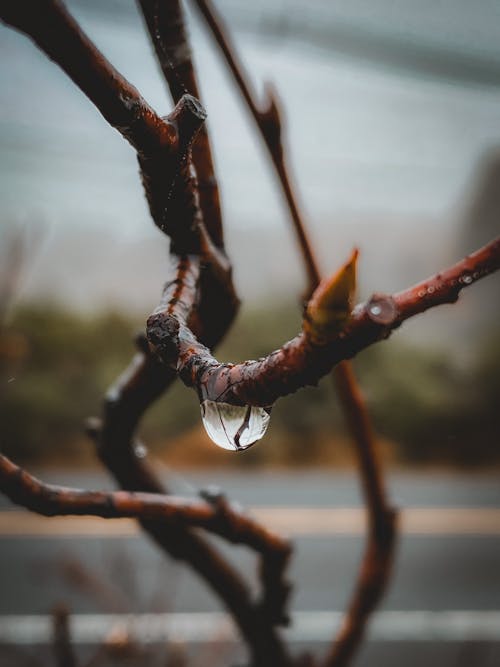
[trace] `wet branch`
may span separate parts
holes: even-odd
[[[191,50],[186,30],[184,16],[180,0],[138,0],[159,64],[173,99],[176,103],[185,93],[189,93],[197,99],[201,99],[192,59]],[[223,230],[219,197],[219,190],[214,168],[212,154],[206,124],[201,129],[193,148],[192,157],[197,176],[201,209],[207,230],[215,245],[223,248]]]
[[[360,583],[356,590],[347,615],[347,621],[335,643],[336,656],[344,655],[349,658],[360,641],[364,626],[371,610],[375,607],[385,588],[392,559],[395,532],[394,513],[389,507],[375,448],[376,442],[371,422],[353,371],[349,361],[342,361],[333,369],[333,376],[342,406],[353,440],[369,518],[369,527],[365,554],[359,578]],[[209,0],[195,0],[215,40],[254,119],[267,148],[287,203],[308,278],[306,296],[310,297],[320,282],[320,269],[310,243],[291,183],[282,134],[283,123],[276,94],[271,87],[266,86],[267,108],[260,109],[245,74],[244,69],[230,40],[228,31]],[[335,657],[332,664],[341,664]],[[377,588],[376,594],[371,593],[373,588]],[[378,562],[382,567],[375,567]]]
[[[182,560],[189,564],[221,600],[227,608],[248,645],[254,665],[288,665],[287,651],[273,626],[283,620],[283,590],[289,589],[284,576],[288,558],[283,557],[283,552],[268,552],[261,559],[260,569],[263,574],[275,568],[274,587],[267,593],[264,589],[261,601],[254,601],[248,586],[240,575],[201,534],[181,525],[170,526],[161,521],[140,519],[141,525],[161,548],[173,558]],[[143,449],[134,436],[139,421],[146,409],[166,391],[175,378],[175,373],[169,371],[151,354],[146,340],[139,336],[137,343],[140,351],[134,358],[128,368],[108,391],[102,420],[92,420],[88,426],[89,435],[95,440],[100,458],[123,489],[153,493],[168,493],[168,488],[164,487],[144,456]],[[270,597],[273,604],[264,605],[264,601]]]
[[[136,88],[129,83],[107,60],[87,36],[62,4],[56,0],[2,0],[0,4],[0,20],[30,36],[40,49],[64,70],[75,83],[95,105],[110,125],[119,131],[132,145],[139,152],[148,152],[161,146],[169,150],[175,140],[171,129],[155,112],[140,95]]]
[[[456,301],[461,290],[500,268],[500,239],[496,239],[451,267],[420,283],[395,295],[374,294],[368,302],[355,307],[345,327],[324,344],[315,344],[304,331],[267,356],[257,361],[247,361],[235,365],[219,363],[205,346],[199,342],[182,318],[168,308],[151,316],[148,321],[147,336],[155,351],[167,366],[176,370],[186,385],[195,388],[200,397],[236,405],[251,405],[270,406],[279,398],[307,385],[314,385],[339,362],[349,359],[373,343],[386,338],[407,319],[432,307]]]

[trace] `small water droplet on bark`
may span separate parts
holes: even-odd
[[[387,325],[391,324],[397,318],[397,308],[394,299],[390,296],[382,294],[374,294],[368,303],[366,309],[370,319],[377,323]]]

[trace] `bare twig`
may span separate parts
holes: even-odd
[[[262,136],[277,174],[290,214],[308,278],[306,296],[310,297],[320,281],[320,269],[308,237],[303,219],[299,209],[289,173],[289,166],[283,140],[283,124],[276,92],[268,85],[266,89],[266,108],[260,109],[228,34],[216,12],[210,0],[195,0],[215,39]],[[380,542],[379,537],[386,533],[374,528],[385,522],[385,518],[390,512],[375,450],[375,439],[368,413],[349,361],[341,361],[333,371],[333,375],[342,405],[353,439],[369,516],[370,527],[367,538],[367,545],[360,581],[364,577],[363,573],[368,570],[376,576],[379,589],[378,598],[382,593],[388,576],[393,548],[394,522],[391,522],[389,548],[385,553],[384,566],[381,571],[369,566],[373,557],[378,555],[378,547],[383,548],[387,540]],[[368,614],[353,614],[348,612],[350,634],[343,632],[337,639],[336,646],[354,646],[355,642],[350,642],[350,637],[360,638]],[[356,593],[351,604],[351,610],[356,608],[367,592],[367,587],[361,587],[360,591]]]
[[[107,492],[82,490],[45,484],[16,465],[5,456],[0,453],[0,490],[14,502],[44,516],[79,515],[91,515],[106,518],[131,518],[154,519],[173,525],[179,524],[203,528],[236,544],[244,544],[260,554],[279,553],[285,558],[290,554],[290,546],[286,541],[261,526],[248,515],[221,498],[209,502],[159,494],[121,491]]]
[[[200,100],[199,91],[187,36],[182,8],[179,0],[170,0],[166,2],[159,0],[139,0],[138,3],[142,11],[158,60],[174,101],[178,101],[186,91]],[[197,174],[201,209],[207,230],[215,245],[223,248],[223,233],[218,186],[215,173],[207,129],[204,125],[193,148],[193,161]]]
[[[175,377],[149,353],[143,339],[139,337],[138,344],[143,351],[136,355],[130,366],[109,391],[102,423],[91,423],[89,431],[97,442],[100,458],[124,489],[154,493],[162,493],[166,491],[144,457],[134,437],[137,424],[143,413],[165,390]],[[248,645],[254,666],[289,665],[287,652],[273,625],[282,621],[283,612],[273,615],[262,613],[262,604],[253,602],[249,588],[237,571],[200,535],[181,525],[169,526],[163,522],[141,519],[141,524],[163,550],[174,558],[186,561],[223,602],[231,613],[237,626]],[[268,553],[261,560],[261,567],[267,571],[276,566],[273,590],[280,591],[288,587],[284,578],[285,567],[288,559]],[[268,609],[276,611],[276,597],[273,604]],[[281,558],[281,567],[276,567]]]
[[[334,375],[346,416],[352,432],[356,434],[354,439],[368,516],[368,530],[365,549],[356,585],[341,627],[324,661],[324,667],[343,667],[349,663],[361,642],[368,619],[378,604],[385,591],[390,575],[395,545],[397,512],[388,505],[381,472],[373,446],[375,441],[370,421],[365,418],[366,412],[355,404],[363,400],[352,373],[351,365],[343,363],[341,370]]]
[[[306,298],[310,296],[320,280],[320,273],[306,231],[290,179],[282,138],[282,123],[278,98],[276,92],[270,85],[266,86],[266,98],[261,109],[255,101],[256,97],[252,90],[245,74],[244,69],[228,36],[228,32],[223,26],[222,18],[217,14],[212,4],[206,0],[194,0],[207,23],[222,53],[240,91],[255,121],[264,141],[276,171],[288,206],[300,249],[304,260],[309,283],[306,292]]]
[[[289,394],[306,385],[314,384],[340,362],[353,357],[362,350],[375,342],[386,338],[407,319],[432,307],[456,301],[461,290],[500,268],[500,239],[496,239],[451,267],[408,289],[392,296],[376,294],[366,303],[355,306],[348,324],[325,344],[314,344],[303,331],[266,357],[256,361],[248,361],[234,365],[219,363],[205,346],[198,342],[182,318],[168,309],[154,315],[148,321],[148,338],[158,354],[167,365],[174,368],[186,384],[195,388],[201,397],[236,405],[250,405],[271,406],[279,397]]]
[[[159,146],[169,147],[174,139],[171,128],[159,117],[134,88],[105,58],[86,35],[61,3],[56,0],[2,0],[0,7],[0,18],[6,23],[30,36],[41,49],[64,70],[96,106],[111,126],[118,130],[138,151],[148,151]]]

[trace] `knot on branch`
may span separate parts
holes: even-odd
[[[234,511],[228,499],[223,490],[216,486],[210,486],[200,490],[200,496],[215,509],[217,519],[223,527],[226,538],[232,542],[238,543],[243,527],[240,523],[238,513]]]
[[[373,322],[386,326],[392,326],[398,317],[398,310],[397,305],[392,296],[380,293],[374,293],[366,305],[366,312],[368,316]]]
[[[163,361],[168,365],[175,367],[179,353],[179,330],[180,326],[176,317],[167,313],[157,313],[151,315],[147,321],[147,336],[149,341],[157,350]]]

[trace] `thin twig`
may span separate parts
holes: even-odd
[[[360,470],[363,490],[368,516],[368,529],[365,548],[357,581],[342,624],[323,663],[325,667],[342,667],[348,664],[361,643],[367,622],[385,592],[390,575],[394,552],[397,524],[397,513],[388,503],[380,469],[378,465],[376,453],[373,449],[375,439],[373,435],[370,421],[364,418],[366,412],[358,406],[363,400],[349,364],[344,363],[334,376],[351,432],[355,433],[354,439]]]
[[[277,94],[271,86],[266,86],[266,99],[261,109],[255,101],[256,97],[252,91],[242,65],[237,56],[221,18],[216,12],[212,4],[206,0],[194,0],[207,23],[222,53],[240,91],[255,121],[264,141],[278,176],[288,206],[300,249],[304,260],[309,282],[306,294],[307,299],[320,281],[320,274],[302,218],[289,175],[282,138],[282,123]]]

